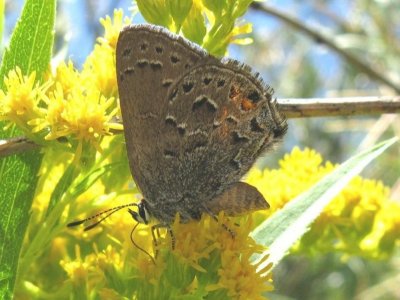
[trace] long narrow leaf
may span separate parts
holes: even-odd
[[[36,70],[37,78],[42,78],[43,73],[48,69],[51,56],[52,48],[54,37],[54,25],[56,0],[27,0],[24,6],[21,17],[18,22],[13,32],[9,47],[5,51],[0,71],[0,77],[1,79],[17,66],[21,68],[22,72],[26,75]],[[0,88],[4,88],[4,82],[0,79]]]
[[[43,155],[38,151],[11,156],[0,160],[0,299],[11,299],[16,279],[19,256],[29,219],[29,215],[37,182],[37,175]],[[9,47],[4,54],[0,71],[0,88],[4,88],[3,78],[8,71],[19,66],[24,74],[28,74],[33,71],[37,71],[37,78],[41,79],[44,72],[49,66],[52,48],[56,0],[27,0],[24,6],[22,14],[13,33]],[[5,132],[0,130],[0,137],[10,137],[22,134],[13,126]],[[4,128],[4,123],[0,123],[0,128]]]
[[[277,264],[283,257],[294,243],[307,231],[308,227],[319,215],[323,209],[346,185],[353,177],[361,172],[365,166],[378,156],[399,139],[392,138],[360,153],[354,156],[342,164],[332,172],[327,175],[309,190],[288,203],[284,208],[276,213],[253,231],[252,236],[258,243],[269,247],[263,254],[254,257],[253,260],[256,263],[267,254],[269,254],[269,258],[258,266],[259,271],[270,263]]]

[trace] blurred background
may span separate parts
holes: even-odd
[[[396,91],[378,79],[373,79],[331,48],[278,18],[259,9],[251,8],[243,18],[253,24],[253,43],[249,45],[231,45],[227,55],[253,67],[275,90],[277,98],[320,98],[338,97],[396,95]],[[311,1],[280,0],[259,3],[286,14],[319,32],[377,72],[388,78],[400,89],[400,1],[382,0],[367,0],[345,1],[339,0]],[[291,256],[284,260],[274,274],[276,291],[271,299],[400,299],[400,256],[396,255],[389,261],[369,261],[356,257],[343,257],[340,252],[312,257]],[[289,130],[282,146],[273,153],[259,161],[261,167],[277,168],[279,159],[295,146],[312,148],[321,153],[324,158],[335,163],[342,162],[359,151],[380,141],[400,134],[400,115],[378,115],[374,116],[289,119]],[[94,47],[95,39],[104,32],[98,20],[107,15],[111,16],[114,8],[123,8],[126,16],[130,16],[129,8],[133,6],[131,0],[59,0],[57,10],[56,39],[54,50],[54,60],[71,59],[78,70]],[[397,143],[362,172],[363,177],[381,180],[392,189],[391,198],[400,201],[400,148]],[[23,4],[23,0],[8,0],[6,4],[6,16],[3,40],[7,44]],[[145,22],[139,14],[134,16],[133,23]]]

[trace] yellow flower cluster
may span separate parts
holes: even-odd
[[[133,226],[129,215],[120,213],[111,218],[109,225],[98,231],[92,232],[78,231],[68,238],[58,238],[53,241],[52,254],[46,257],[50,259],[44,265],[53,263],[49,257],[61,257],[60,265],[66,273],[69,280],[64,282],[62,291],[68,291],[76,297],[86,298],[89,294],[107,296],[107,299],[119,299],[123,296],[135,299],[168,299],[184,297],[199,299],[206,296],[218,299],[266,299],[262,294],[273,289],[270,275],[262,276],[271,266],[257,273],[257,265],[250,264],[249,259],[252,254],[260,252],[264,249],[247,236],[254,226],[251,217],[234,220],[226,218],[221,212],[216,222],[211,216],[203,216],[200,221],[182,224],[178,215],[171,228],[175,241],[173,250],[170,235],[163,229],[156,239],[157,246],[153,246],[150,226],[139,226],[131,237],[141,249],[133,247],[126,228]],[[151,252],[156,251],[154,261],[143,250]],[[234,238],[227,228],[235,232]],[[78,241],[81,246],[73,246]],[[70,257],[69,252],[75,252]]]
[[[28,76],[23,75],[20,68],[17,67],[16,69],[9,72],[8,76],[4,80],[6,91],[0,90],[0,119],[10,121],[10,125],[13,123],[17,125],[22,129],[30,133],[29,127],[27,123],[31,120],[37,117],[43,113],[43,111],[40,107],[40,103],[45,96],[45,93],[52,84],[48,82],[42,85],[35,83],[36,77],[36,73],[34,72]]]
[[[294,250],[299,253],[321,253],[333,251],[339,251],[348,255],[356,255],[368,258],[385,258],[393,253],[395,245],[400,243],[400,204],[389,199],[389,189],[380,182],[362,178],[357,175],[339,195],[335,197],[303,237]],[[259,214],[272,214],[281,208],[289,201],[308,189],[336,167],[328,161],[323,164],[323,160],[320,154],[310,149],[301,150],[296,147],[280,161],[280,168],[271,170],[267,169],[263,170],[253,169],[248,173],[247,182],[257,187],[271,205],[271,210]]]
[[[101,21],[106,30],[105,37],[98,40],[93,51],[84,64],[82,71],[77,71],[71,62],[59,64],[53,73],[48,73],[44,84],[35,83],[35,72],[27,76],[22,74],[20,69],[12,70],[5,79],[6,91],[0,91],[0,117],[18,125],[28,137],[41,144],[61,138],[67,138],[79,154],[82,150],[83,143],[87,142],[99,150],[102,137],[110,134],[110,129],[121,130],[123,126],[113,121],[113,117],[117,115],[119,111],[116,99],[117,95],[117,88],[115,70],[115,47],[119,32],[124,24],[129,24],[129,19],[123,19],[123,13],[121,9],[114,14],[114,22],[109,18]]]
[[[172,229],[178,242],[173,253],[178,261],[185,266],[190,266],[197,271],[199,279],[207,273],[209,277],[214,278],[209,275],[214,272],[218,275],[216,283],[209,279],[205,287],[206,290],[213,293],[225,291],[230,299],[265,299],[261,296],[263,292],[272,291],[271,278],[259,275],[263,272],[256,273],[257,265],[251,265],[249,259],[253,254],[262,252],[263,248],[255,243],[248,235],[254,227],[251,217],[235,220],[239,223],[235,223],[233,219],[227,219],[221,211],[218,217],[218,221],[213,220],[211,216],[203,216],[199,222],[193,222],[183,225],[177,217],[172,227]]]
[[[256,273],[257,265],[252,265],[249,259],[252,254],[262,252],[262,247],[257,245],[248,236],[254,225],[249,217],[236,220],[238,224],[227,218],[221,213],[216,222],[211,216],[205,216],[199,221],[182,224],[178,215],[171,229],[175,241],[173,250],[171,238],[168,233],[158,235],[156,239],[156,250],[155,263],[140,249],[136,249],[125,237],[117,233],[122,231],[116,227],[110,227],[106,229],[113,238],[113,245],[105,246],[105,250],[89,254],[85,258],[81,258],[81,250],[76,248],[76,258],[62,260],[61,265],[76,286],[86,285],[88,289],[103,294],[105,289],[96,289],[97,286],[110,286],[110,282],[120,282],[121,286],[113,287],[113,294],[118,295],[131,295],[138,299],[168,299],[191,296],[195,299],[207,296],[222,299],[265,299],[261,293],[273,290],[271,276],[261,276],[266,270]],[[137,245],[148,252],[152,251],[152,239],[149,227],[141,227],[132,237]],[[123,223],[128,224],[117,217],[112,221],[115,225]],[[96,249],[102,242],[92,235]],[[226,229],[228,227],[234,231],[235,237]],[[127,294],[127,288],[132,291]],[[105,276],[100,276],[103,271]]]

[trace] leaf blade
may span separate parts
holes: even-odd
[[[0,280],[0,299],[11,299],[16,281],[18,262],[24,236],[28,225],[30,211],[38,179],[37,175],[42,161],[42,154],[38,150],[3,158],[0,162]],[[53,39],[53,32],[55,17],[56,0],[27,0],[25,4],[20,18],[12,36],[9,47],[4,54],[0,71],[0,88],[4,89],[3,76],[18,65],[25,75],[34,70],[38,73],[36,78],[41,79],[50,62]],[[7,131],[0,131],[0,138],[7,138],[21,135],[21,132],[12,125]],[[0,128],[4,127],[4,122],[0,122]],[[33,39],[30,35],[34,34]]]
[[[310,189],[297,197],[286,205],[283,209],[277,212],[253,231],[251,237],[255,239],[257,243],[267,246],[268,248],[265,252],[252,258],[253,263],[258,263],[262,257],[269,254],[269,258],[259,265],[256,269],[261,270],[272,262],[274,266],[283,258],[285,254],[290,248],[306,231],[308,227],[318,216],[322,210],[330,201],[335,196],[341,191],[352,178],[363,170],[365,166],[382,153],[390,146],[396,142],[399,138],[392,138],[368,149],[352,157],[342,164],[336,169],[322,179]]]
[[[55,15],[55,10],[56,0],[47,1],[43,0],[37,1],[28,0],[24,6],[21,16],[12,35],[9,47],[5,50],[0,71],[0,78],[4,78],[7,73],[18,65],[25,75],[29,74],[33,71],[36,71],[37,77],[41,79],[44,73],[48,68],[50,60],[54,36],[53,32]],[[4,83],[1,79],[0,88],[4,89]]]

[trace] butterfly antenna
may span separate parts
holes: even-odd
[[[152,261],[154,264],[155,266],[156,264],[156,263],[152,255],[144,249],[141,247],[134,241],[133,236],[134,232],[138,226],[139,224],[138,222],[133,228],[131,232],[131,235],[130,236],[132,244],[137,248],[148,256],[149,256]]]
[[[131,204],[127,204],[111,208],[94,215],[84,219],[72,222],[67,224],[67,227],[74,227],[82,224],[93,219],[101,216],[105,214],[107,214],[106,215],[96,222],[84,228],[84,231],[87,231],[95,227],[106,219],[114,213],[126,207],[133,206],[137,206],[137,204],[135,203],[129,203]]]

